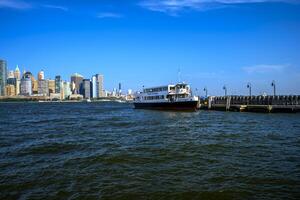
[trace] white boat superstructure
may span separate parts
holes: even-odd
[[[198,102],[198,97],[192,95],[192,91],[190,85],[189,85],[185,83],[179,83],[177,84],[170,84],[165,86],[146,88],[141,92],[137,93],[134,99],[134,104],[136,108],[154,108],[165,109],[163,108],[171,109],[196,107]]]

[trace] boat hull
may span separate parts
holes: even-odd
[[[198,101],[187,101],[183,102],[147,102],[141,103],[143,102],[134,102],[134,107],[137,109],[145,109],[164,110],[168,110],[187,111],[196,111],[197,109]]]

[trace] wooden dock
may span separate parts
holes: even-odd
[[[211,96],[207,98],[200,100],[200,104],[199,109],[214,110],[226,111],[249,112],[265,112],[269,113],[284,112],[300,112],[300,95],[292,95],[286,96],[283,95],[279,96]]]

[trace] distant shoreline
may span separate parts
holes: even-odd
[[[88,102],[127,102],[131,102],[121,97],[108,97],[96,99],[90,99],[90,101],[86,99],[81,99],[63,100],[52,100],[47,97],[0,97],[0,103],[19,102],[30,102],[47,103],[45,102],[54,103],[63,103]]]

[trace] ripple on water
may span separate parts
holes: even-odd
[[[0,113],[0,199],[164,199],[298,199],[300,178],[299,164],[300,146],[300,115],[296,114],[266,114],[219,112],[210,112],[202,111],[193,113],[167,112],[140,110],[134,110],[130,104],[106,103],[86,103],[4,104],[0,104],[0,110],[7,109]]]

